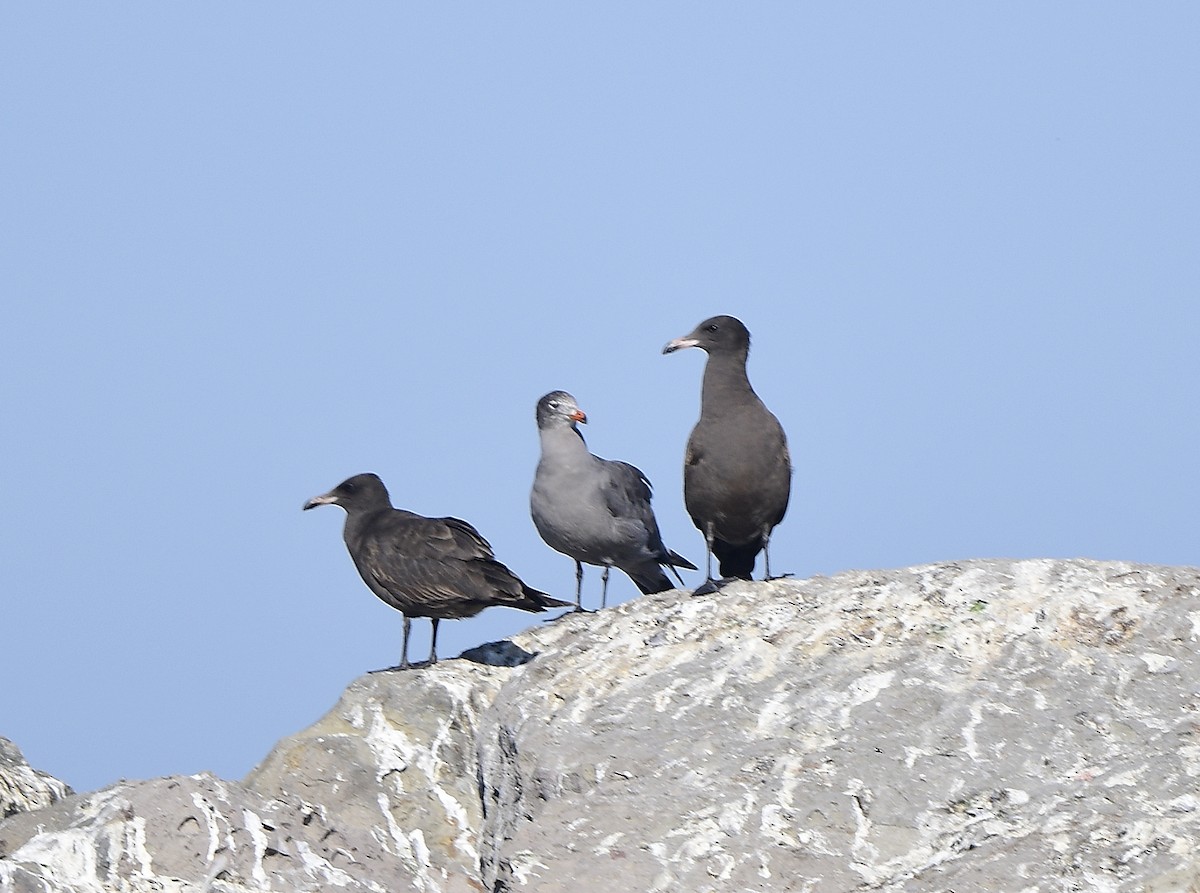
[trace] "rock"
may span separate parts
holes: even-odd
[[[479,717],[496,695],[504,677],[484,666],[458,660],[441,662],[425,670],[373,673],[352,683],[333,710],[313,726],[279,744],[246,781],[247,788],[264,796],[319,809],[325,822],[347,838],[338,845],[349,850],[374,880],[385,880],[385,890],[483,891],[479,878],[481,810],[475,742],[479,736]]]
[[[1197,634],[1200,630],[1200,577],[1196,570],[1088,562],[988,561],[840,575],[831,579],[731,585],[711,599],[652,596],[598,616],[586,636],[562,636],[492,706],[494,737],[482,744],[485,786],[485,878],[508,889],[569,890],[574,879],[618,872],[630,890],[1119,890],[1157,882],[1182,891],[1199,873],[1191,855],[1200,843]]]
[[[43,808],[72,793],[71,789],[64,783],[43,772],[31,768],[17,746],[6,738],[0,737],[0,819],[21,812]]]
[[[325,821],[320,808],[258,797],[241,786],[204,775],[119,783],[96,793],[69,798],[49,808],[17,816],[0,825],[0,889],[68,891],[221,890],[280,890],[317,891],[336,887],[349,891],[384,891],[387,885],[363,880],[354,851],[340,848],[346,837]]]
[[[0,824],[0,890],[15,889],[21,877],[44,879],[54,891],[134,891],[168,889],[321,891],[331,889],[393,893],[410,890],[480,893],[478,831],[481,821],[474,747],[474,717],[499,690],[499,681],[488,687],[487,669],[461,660],[439,664],[427,672],[378,673],[363,677],[350,686],[334,709],[309,729],[281,742],[241,785],[202,775],[122,783]]]
[[[241,785],[205,776],[124,783],[0,821],[0,891],[200,890],[578,891],[582,882],[634,891],[975,891],[1187,891],[1200,888],[1200,716],[1200,570],[1084,561],[994,560],[761,583],[736,582],[709,598],[662,592],[596,614],[572,615],[514,637],[513,642],[423,670],[369,675],[355,682],[318,724],[280,743]]]

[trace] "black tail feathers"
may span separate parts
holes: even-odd
[[[718,558],[721,578],[738,578],[748,580],[752,579],[757,554],[762,550],[763,543],[760,537],[744,544],[731,544],[719,539],[714,539],[713,546],[713,554]]]

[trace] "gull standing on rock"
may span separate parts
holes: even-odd
[[[531,517],[546,544],[576,560],[576,611],[581,611],[582,563],[603,566],[602,607],[606,606],[606,592],[610,568],[615,566],[626,573],[644,594],[671,590],[674,586],[661,567],[677,568],[697,569],[691,562],[664,546],[651,506],[651,487],[643,472],[628,463],[600,458],[590,453],[575,423],[588,421],[571,394],[560,390],[546,394],[538,402],[536,412],[541,451],[530,496]]]
[[[784,517],[790,496],[791,468],[785,434],[777,418],[767,409],[752,388],[745,371],[751,335],[740,320],[723,314],[704,320],[688,335],[671,341],[662,348],[664,354],[691,347],[702,348],[708,355],[703,378],[700,417],[691,434],[685,454],[684,481],[685,504],[693,522],[706,538],[707,582],[697,590],[698,594],[714,591],[731,578],[752,579],[756,555],[764,551],[767,579],[770,575],[768,543],[773,529]],[[711,560],[714,553],[720,562],[721,581],[713,581]]]
[[[469,523],[455,518],[430,518],[392,507],[387,489],[377,474],[366,473],[353,476],[327,493],[306,501],[304,510],[327,504],[340,505],[346,512],[343,538],[353,561],[366,585],[383,601],[403,614],[403,639],[401,663],[395,669],[408,669],[408,644],[412,617],[430,617],[432,630],[429,664],[436,663],[436,642],[439,620],[470,617],[491,606],[510,607],[532,612],[571,605],[525,585],[515,574],[495,559],[490,545]]]

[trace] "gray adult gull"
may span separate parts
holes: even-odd
[[[643,594],[666,591],[675,587],[661,567],[669,567],[683,585],[675,568],[697,569],[691,562],[665,547],[651,505],[651,486],[645,475],[630,463],[600,458],[590,453],[576,424],[588,420],[571,394],[557,389],[539,399],[536,411],[541,451],[530,496],[531,517],[545,543],[576,561],[576,611],[582,611],[581,594],[584,563],[603,567],[602,608],[605,604],[610,569],[615,566],[627,574]]]
[[[663,354],[690,347],[702,348],[708,355],[703,378],[700,417],[691,434],[685,452],[684,489],[686,509],[706,540],[706,582],[697,592],[711,592],[730,579],[752,579],[757,553],[764,551],[766,575],[770,579],[769,546],[770,534],[786,513],[790,493],[791,469],[785,434],[777,418],[769,411],[751,387],[746,370],[750,336],[742,321],[724,314],[704,320],[690,334],[666,343]],[[722,581],[713,581],[711,558],[718,557]]]
[[[396,669],[408,669],[408,645],[412,617],[430,618],[432,630],[429,664],[436,663],[436,642],[439,620],[470,617],[491,606],[510,607],[532,612],[571,605],[525,585],[513,572],[495,559],[490,545],[471,524],[455,518],[429,518],[392,506],[387,489],[377,474],[365,473],[351,477],[327,493],[308,500],[302,507],[306,510],[323,505],[340,505],[346,512],[343,537],[351,557],[364,582],[377,597],[403,614],[402,660]]]

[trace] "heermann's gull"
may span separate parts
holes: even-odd
[[[706,540],[708,582],[697,591],[711,591],[720,585],[712,580],[711,554],[718,556],[722,578],[751,579],[757,554],[761,549],[766,555],[766,576],[770,577],[768,542],[773,529],[783,518],[789,501],[791,470],[785,435],[776,417],[767,409],[751,387],[745,370],[750,339],[748,330],[737,318],[723,315],[704,320],[689,334],[668,343],[663,349],[664,355],[683,348],[698,347],[709,353],[703,378],[700,417],[690,436],[685,456],[684,491],[686,508]]]
[[[677,567],[696,569],[692,563],[664,546],[651,506],[651,486],[642,471],[625,462],[602,459],[590,453],[575,423],[588,421],[569,392],[553,390],[538,401],[536,413],[541,449],[530,498],[531,516],[545,543],[576,560],[576,611],[581,610],[582,563],[603,566],[602,608],[605,604],[609,570],[614,566],[625,572],[644,594],[675,588],[660,566]]]
[[[304,510],[331,503],[343,507],[347,514],[342,536],[355,565],[367,586],[382,600],[404,614],[401,669],[408,667],[407,651],[412,617],[429,617],[433,626],[429,664],[435,663],[437,630],[440,619],[471,617],[488,607],[500,605],[538,613],[548,608],[571,606],[529,587],[495,558],[491,547],[472,525],[455,518],[430,518],[392,507],[387,489],[377,474],[365,473],[351,477],[326,494],[307,500]]]

